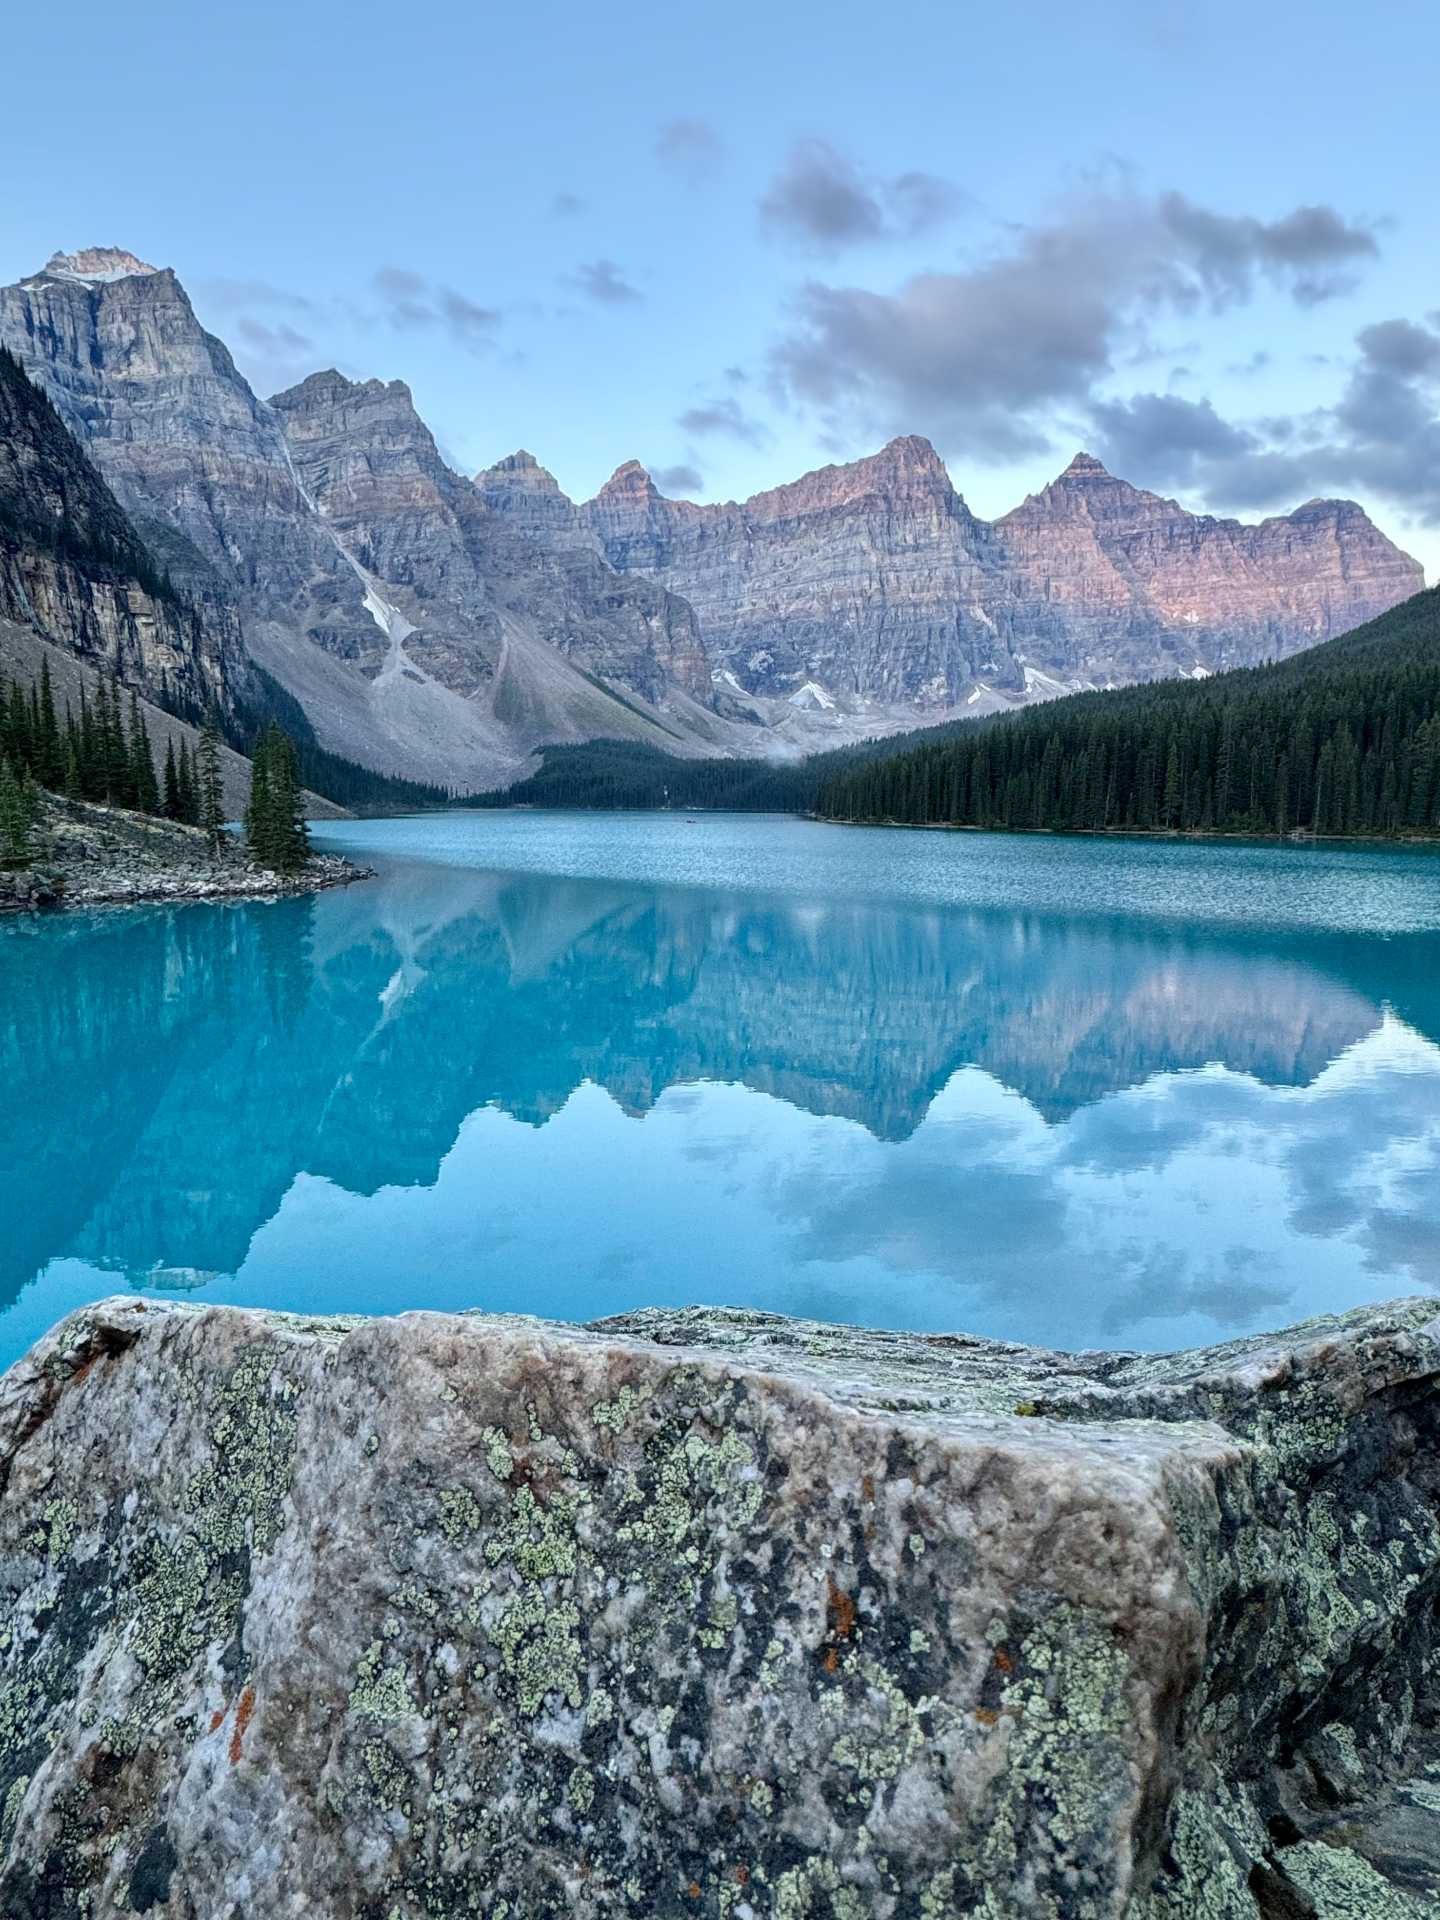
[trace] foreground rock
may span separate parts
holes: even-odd
[[[7,1916],[145,1913],[173,1920],[418,1920],[422,1916],[1111,1916],[1140,1920],[1333,1920],[1435,1913],[1440,1885],[1434,1622],[1440,1579],[1436,1453],[1440,1332],[1431,1303],[1406,1303],[1196,1355],[1063,1357],[960,1338],[889,1336],[725,1312],[643,1314],[582,1330],[506,1318],[432,1316],[344,1323],[117,1300],[73,1316],[0,1381],[0,1910]]]
[[[200,830],[127,810],[65,800],[44,794],[34,860],[28,871],[0,872],[0,912],[63,905],[76,906],[153,901],[275,897],[310,892],[368,877],[372,871],[333,855],[316,855],[296,874],[279,874],[250,863],[241,842],[227,838],[216,852]]]

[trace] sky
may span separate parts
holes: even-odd
[[[1440,578],[1440,118],[1434,110],[1440,15],[1433,2],[1099,0],[1000,8],[904,0],[883,9],[846,0],[527,7],[441,0],[413,9],[353,0],[204,8],[158,0],[61,7],[23,9],[5,28],[12,84],[0,128],[0,279],[18,279],[58,249],[114,244],[173,268],[262,396],[332,364],[352,377],[404,378],[450,463],[469,473],[525,446],[579,499],[633,456],[672,494],[737,498],[914,432],[932,439],[973,510],[994,517],[1055,476],[1079,448],[1194,509],[1260,518],[1318,495],[1349,495]]]

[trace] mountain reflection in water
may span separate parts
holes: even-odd
[[[478,1306],[582,1319],[644,1303],[703,1300],[875,1323],[976,1331],[1046,1344],[1177,1346],[1435,1283],[1440,1271],[1440,935],[1226,928],[1135,914],[772,894],[398,862],[367,887],[277,905],[138,910],[10,924],[0,930],[0,1222],[0,1364],[76,1300],[127,1287],[326,1311]]]

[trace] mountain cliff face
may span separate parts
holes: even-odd
[[[640,705],[709,686],[691,611],[650,581],[619,578],[595,550],[555,553],[492,513],[475,490],[444,467],[403,386],[319,376],[270,406],[253,395],[222,343],[203,330],[176,276],[114,249],[55,256],[41,273],[0,292],[0,338],[46,391],[174,580],[237,601],[247,651],[301,702],[323,745],[369,766],[472,788],[508,778],[538,743],[613,734],[694,750],[694,729]]]
[[[193,602],[164,579],[126,514],[43,393],[32,384],[14,358],[0,348],[0,618],[34,630],[173,710],[200,714],[213,704],[227,710],[248,673],[233,611],[214,598]]]
[[[664,579],[695,606],[711,657],[749,692],[786,696],[810,683],[827,694],[949,707],[981,677],[1018,687],[1006,640],[1007,595],[1002,556],[990,528],[968,511],[929,442],[915,437],[894,441],[878,455],[846,467],[831,467],[736,505],[705,507],[664,500],[636,462],[622,467],[585,511],[613,564]]]
[[[704,697],[709,673],[694,615],[685,603],[643,577],[619,577],[600,555],[598,540],[565,540],[560,522],[497,510],[478,488],[446,467],[403,381],[355,383],[333,371],[317,374],[273,400],[305,491],[354,557],[381,579],[416,595],[417,627],[406,643],[412,660],[469,690],[507,669],[505,639],[528,623],[536,636],[585,669],[659,704],[676,688]],[[543,470],[532,468],[540,498],[548,480],[556,503],[568,506]],[[503,711],[512,690],[501,685],[499,703]]]
[[[1007,554],[1016,600],[1016,626],[1028,653],[1052,672],[1083,675],[1104,684],[1244,665],[1287,655],[1363,623],[1423,587],[1423,570],[1385,537],[1354,502],[1317,500],[1256,525],[1191,514],[1174,502],[1131,486],[1082,452],[1059,478],[994,525]]]
[[[992,525],[971,515],[928,441],[909,436],[849,466],[830,467],[739,504],[704,506],[663,498],[638,462],[624,465],[581,512],[615,566],[661,579],[695,605],[710,654],[747,692],[864,698],[937,710],[984,711],[1001,699],[1224,668],[1291,653],[1359,623],[1421,589],[1424,574],[1350,502],[1316,502],[1255,527],[1198,515],[1114,478],[1095,459],[1081,454],[1056,482]]]

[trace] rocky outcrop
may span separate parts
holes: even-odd
[[[1024,698],[1251,663],[1295,652],[1371,618],[1423,587],[1423,572],[1349,502],[1316,502],[1255,527],[1195,514],[1116,479],[1090,456],[1080,455],[1056,482],[992,525],[969,513],[930,443],[912,435],[852,465],[828,467],[742,503],[711,506],[664,499],[639,463],[628,462],[581,512],[614,564],[665,582],[695,606],[710,655],[745,692],[976,714]]]
[[[53,907],[233,899],[268,899],[310,892],[368,877],[372,871],[337,856],[317,854],[298,873],[280,874],[253,864],[240,841],[227,837],[213,850],[206,835],[197,828],[127,810],[43,795],[35,831],[34,858],[29,871],[0,872],[0,911]]]
[[[1440,1817],[1435,1812],[1440,1334],[1431,1303],[1407,1303],[1195,1355],[1058,1355],[970,1340],[875,1334],[727,1312],[649,1313],[582,1330],[523,1320],[415,1315],[392,1321],[332,1321],[114,1300],[67,1320],[0,1382],[0,1574],[7,1630],[0,1656],[0,1905],[16,1917],[105,1911],[258,1920],[311,1910],[341,1920],[493,1913],[730,1917],[993,1915],[996,1920],[1329,1920],[1433,1913],[1440,1890]]]
[[[233,609],[213,597],[183,595],[163,576],[123,509],[50,403],[10,354],[0,348],[0,618],[47,635],[67,650],[174,710],[200,715],[212,707],[231,713],[247,672]]]

